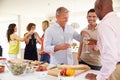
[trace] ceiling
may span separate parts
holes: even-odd
[[[80,12],[89,10],[89,9],[94,7],[94,4],[95,0],[0,0],[0,15],[4,15],[8,14],[13,15],[22,15],[26,16],[41,17],[50,16],[55,14],[55,10],[59,7],[61,6],[65,6],[67,8],[72,12],[74,13],[75,12]],[[113,0],[115,9],[119,10],[120,12],[120,0]]]

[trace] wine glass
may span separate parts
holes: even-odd
[[[83,38],[83,42],[85,51],[85,53],[90,53],[89,50],[89,44],[88,46],[89,42],[88,39],[90,39],[90,35],[88,34],[84,34]]]
[[[67,33],[64,34],[65,42],[66,43],[70,45],[70,49],[71,48],[73,43],[72,42],[71,35]]]

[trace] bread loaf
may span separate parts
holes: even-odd
[[[63,64],[65,65],[57,65],[58,70],[59,69],[68,68],[73,68],[77,70],[89,70],[91,68],[88,66],[83,64],[77,65],[69,65]]]

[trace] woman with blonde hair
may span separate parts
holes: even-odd
[[[43,45],[44,39],[44,33],[43,33],[42,37],[42,41],[41,48],[39,53],[41,56],[40,60],[41,62],[45,62],[50,63],[50,53],[49,52],[45,52],[44,49],[44,43]],[[42,22],[42,26],[43,32],[47,31],[46,30],[49,26],[49,22],[46,20]]]

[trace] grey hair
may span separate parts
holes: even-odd
[[[56,16],[60,15],[61,11],[62,12],[68,13],[69,11],[67,8],[63,7],[59,7],[56,11]]]

